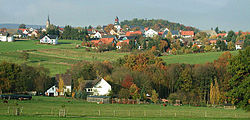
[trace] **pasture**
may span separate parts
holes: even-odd
[[[84,48],[80,48],[78,49],[74,47],[78,44],[81,44],[81,41],[73,40],[59,40],[59,44],[55,45],[39,44],[39,40],[18,40],[15,42],[0,42],[0,61],[4,61],[13,62],[19,64],[25,63],[32,66],[37,66],[39,65],[49,69],[51,76],[54,76],[55,74],[67,72],[65,71],[70,68],[72,64],[83,60],[90,61],[102,61],[106,60],[111,62],[130,53],[123,53],[115,51],[110,51],[101,53],[95,52],[95,50],[88,51]],[[178,55],[160,56],[167,64],[176,63],[198,64],[202,64],[208,62],[212,62],[220,56],[224,52],[211,52],[207,53],[202,53],[192,54]],[[29,59],[26,61],[20,58],[24,49],[29,55]],[[237,50],[230,53],[234,54],[233,55],[237,53]]]
[[[3,103],[3,100],[0,100],[0,119],[40,119],[38,120],[47,119],[59,119],[59,114],[61,110],[65,109],[66,117],[63,117],[63,119],[160,119],[220,119],[250,119],[250,113],[240,109],[230,110],[222,108],[206,107],[179,106],[167,106],[165,107],[160,104],[105,104],[89,103],[83,100],[77,100],[69,98],[57,97],[53,97],[33,96],[33,99],[25,101],[9,100],[9,103]],[[18,106],[21,109],[21,116],[15,116],[15,111]],[[61,106],[65,106],[64,108]]]

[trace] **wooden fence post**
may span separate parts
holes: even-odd
[[[205,110],[205,117],[207,117],[207,112]]]
[[[113,114],[114,118],[115,117],[115,113],[116,114],[114,109]]]
[[[175,111],[175,118],[177,116]]]
[[[10,107],[8,105],[8,109],[7,112],[9,115],[10,111]]]
[[[131,114],[129,109],[129,114],[128,114],[130,118]]]
[[[101,116],[101,112],[99,108],[99,116]]]
[[[162,116],[161,111],[160,109],[160,118]]]
[[[144,109],[144,117],[146,117],[146,111]]]

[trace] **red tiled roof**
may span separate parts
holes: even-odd
[[[241,32],[243,35],[250,34],[250,32]],[[235,32],[236,35],[240,34],[238,33],[240,32]]]
[[[163,35],[164,32],[158,32],[158,35]]]
[[[194,31],[181,31],[181,35],[194,35]]]
[[[25,30],[29,30],[27,29],[20,28],[17,30],[21,30],[23,33]]]
[[[125,43],[129,44],[129,39],[125,40],[124,40],[120,42],[119,42],[115,45],[120,46],[123,44],[121,43]]]
[[[137,31],[133,32],[126,32],[126,36],[131,36],[136,34],[141,35],[143,33],[140,31]]]
[[[209,43],[212,44],[216,44],[217,40],[210,40]]]
[[[91,40],[91,43],[96,44],[97,44],[101,41],[99,40]]]
[[[148,31],[150,29],[147,27],[143,30]]]
[[[227,33],[220,33],[216,35],[218,36],[216,37],[222,36],[220,37],[224,37]]]
[[[114,40],[114,38],[102,38],[99,40],[103,42],[103,44],[108,44],[113,42]]]

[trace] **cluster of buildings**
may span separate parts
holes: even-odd
[[[91,42],[94,47],[96,47],[102,44],[115,44],[117,49],[121,49],[123,44],[129,44],[129,40],[132,39],[134,40],[138,34],[139,35],[142,36],[146,38],[153,38],[153,37],[158,35],[163,37],[164,39],[168,34],[170,31],[171,33],[173,38],[174,37],[181,37],[186,39],[190,39],[194,37],[194,31],[179,31],[175,30],[171,31],[168,28],[162,29],[160,31],[156,31],[150,28],[146,28],[142,26],[134,26],[130,26],[130,29],[132,29],[136,27],[139,27],[140,29],[141,30],[133,31],[128,31],[128,29],[122,29],[122,28],[119,22],[119,18],[117,16],[115,19],[114,25],[114,29],[111,29],[109,33],[106,32],[104,28],[108,26],[103,26],[102,29],[98,29],[92,28],[93,29],[88,29],[88,33],[91,39]],[[141,47],[140,45],[138,49],[142,48]]]
[[[176,38],[185,45],[187,45],[191,42],[193,44],[195,44],[200,47],[201,46],[205,44],[200,42],[202,41],[196,40],[194,42],[195,36],[195,31],[170,30],[167,28],[163,28],[157,31],[151,28],[146,27],[142,26],[127,26],[132,30],[134,29],[132,28],[140,28],[134,31],[130,31],[129,32],[128,28],[122,28],[120,24],[119,19],[117,16],[113,25],[113,28],[107,32],[105,29],[108,26],[105,26],[97,28],[93,28],[87,29],[88,34],[90,38],[92,46],[97,47],[102,44],[115,44],[115,45],[117,49],[121,49],[124,44],[129,44],[130,39],[131,40],[135,40],[135,44],[137,42],[135,38],[138,35],[142,36],[146,38],[152,38],[155,36],[161,36],[164,38],[170,33],[173,38]],[[21,28],[17,29],[17,32],[13,34],[8,33],[8,32],[3,30],[2,28],[0,31],[0,41],[7,42],[13,42],[14,38],[27,37],[32,37],[32,36],[40,39],[40,43],[45,44],[58,44],[58,36],[54,35],[41,35],[41,33],[46,32],[46,29],[50,26],[50,22],[49,15],[46,24],[46,28],[41,28],[40,29],[28,28]],[[223,38],[227,36],[227,33],[221,33],[217,34],[214,30],[205,30],[199,32],[204,32],[209,36],[216,36],[216,39],[210,39],[208,40],[210,44],[216,44],[217,38]],[[244,41],[237,41],[235,44],[236,49],[242,49],[242,44],[243,46]],[[64,29],[65,28],[59,28],[59,32],[63,33]],[[242,34],[250,34],[247,32],[242,32]],[[139,49],[143,48],[140,45],[138,49]],[[238,32],[234,33],[238,35]],[[227,44],[225,40],[223,41]]]
[[[98,29],[92,28],[93,29],[88,29],[88,33],[91,39],[92,46],[96,47],[102,44],[115,44],[117,49],[121,49],[124,44],[129,44],[129,40],[132,39],[134,40],[136,35],[140,35],[146,38],[152,38],[155,36],[162,36],[164,39],[170,32],[172,37],[172,38],[176,38],[175,42],[177,38],[182,44],[187,45],[191,42],[194,46],[194,44],[198,46],[199,47],[204,45],[201,40],[195,38],[196,35],[194,31],[172,30],[167,29],[169,28],[163,28],[157,31],[153,29],[149,28],[146,28],[142,26],[129,26],[130,29],[133,29],[135,27],[139,27],[140,29],[141,30],[133,31],[128,31],[128,29],[122,29],[119,22],[119,18],[117,17],[115,18],[114,27],[116,29],[111,29],[109,33],[105,32],[105,27],[107,26],[103,26],[102,29]],[[227,44],[226,40],[221,38],[223,38],[227,37],[227,33],[218,33],[218,34],[213,30],[204,30],[199,32],[205,32],[209,37],[214,36],[213,39],[208,39],[208,42],[211,46],[212,44],[216,45],[217,40],[221,40],[224,41],[226,45]],[[242,39],[241,41],[237,41],[235,44],[236,50],[241,49],[243,45],[244,41]],[[250,34],[249,32],[242,32],[242,34]],[[140,45],[138,49],[143,48]],[[239,32],[234,33],[237,35],[238,33]],[[135,42],[136,44],[136,39]]]
[[[111,85],[105,80],[102,78],[98,78],[94,80],[85,80],[84,84],[81,87],[81,89],[84,89],[87,95],[90,102],[99,102],[95,100],[102,100],[107,97],[104,96],[108,96],[110,93],[112,89],[111,90]],[[57,74],[55,78],[57,82],[54,86],[50,87],[49,89],[45,91],[45,95],[48,96],[64,96],[67,94],[71,95],[72,93],[72,89],[71,85],[72,79],[71,74]],[[63,86],[61,86],[63,89],[61,90],[59,89],[60,87],[60,79],[63,80]]]

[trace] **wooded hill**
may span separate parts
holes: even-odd
[[[194,27],[189,26],[185,26],[185,25],[179,23],[169,22],[168,20],[156,19],[149,19],[151,20],[143,19],[139,19],[135,18],[131,20],[125,20],[121,22],[121,25],[124,29],[125,25],[132,27],[131,26],[137,27],[135,26],[148,27],[158,31],[163,28],[163,29],[167,28],[171,30],[176,30],[193,31],[197,32],[200,30]]]

